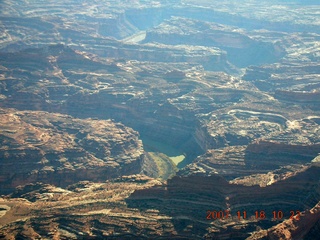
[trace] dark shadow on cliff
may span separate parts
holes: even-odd
[[[279,223],[281,221],[272,221],[273,211],[282,211],[284,215],[282,220],[290,218],[290,211],[298,211],[302,212],[315,206],[318,202],[320,198],[320,166],[313,165],[306,170],[288,179],[277,182],[267,187],[249,186],[230,184],[221,177],[217,175],[211,176],[204,176],[194,175],[186,177],[176,176],[168,180],[166,185],[135,191],[126,201],[129,208],[137,208],[143,212],[149,209],[155,209],[159,211],[159,215],[164,215],[172,218],[172,223],[178,235],[193,237],[199,237],[210,236],[210,240],[217,236],[220,239],[244,239],[249,236],[249,232],[253,232],[258,227],[263,229],[267,229]],[[207,220],[208,211],[226,211],[229,205],[231,215],[235,223],[226,227],[226,222],[216,220],[212,226],[212,220]],[[237,219],[237,211],[246,211],[247,215],[247,219],[255,215],[255,211],[264,211],[266,215],[265,219],[260,221],[243,224]],[[217,232],[208,235],[208,228],[216,227]],[[242,226],[238,228],[232,228],[238,224]]]
[[[320,144],[306,145],[298,145],[282,143],[265,141],[260,141],[249,144],[245,152],[245,161],[247,168],[260,170],[262,169],[266,171],[272,171],[286,165],[295,164],[302,164],[304,165],[309,163],[316,157],[320,151]]]

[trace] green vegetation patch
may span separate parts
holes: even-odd
[[[173,161],[166,155],[164,153],[156,152],[147,152],[148,157],[152,159],[156,164],[158,169],[159,176],[157,176],[163,180],[166,180],[172,177],[176,174],[177,170],[177,168]]]

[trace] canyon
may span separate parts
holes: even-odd
[[[319,107],[320,95],[319,5],[312,1],[242,1],[223,1],[215,2],[203,0],[117,1],[14,1],[5,0],[0,3],[0,192],[0,236],[5,239],[150,239],[315,239],[319,234],[320,111]]]

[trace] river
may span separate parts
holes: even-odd
[[[182,154],[182,152],[175,148],[170,145],[166,144],[165,143],[156,141],[148,138],[143,137],[141,138],[144,146],[145,151],[150,152],[160,152],[166,155],[173,161],[176,166],[184,160],[185,160],[186,156]]]

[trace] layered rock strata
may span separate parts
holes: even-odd
[[[6,238],[24,238],[91,239],[101,239],[106,238],[115,239],[119,238],[124,239],[140,238],[145,239],[158,236],[165,232],[175,232],[174,228],[170,218],[164,215],[159,215],[156,210],[152,210],[145,212],[141,212],[137,209],[133,209],[127,208],[124,199],[128,197],[133,190],[149,187],[162,185],[161,182],[142,175],[132,175],[101,183],[96,183],[88,181],[82,181],[65,188],[60,188],[46,184],[30,184],[26,186],[18,188],[12,195],[13,199],[7,198],[1,198],[0,203],[1,207],[0,214],[4,213],[6,218],[0,218],[0,236]]]
[[[319,186],[319,165],[315,164],[296,173],[292,173],[274,180],[272,184],[265,187],[258,186],[250,179],[243,179],[241,183],[229,183],[216,174],[209,177],[197,174],[192,174],[174,177],[165,184],[145,176],[139,175],[124,176],[105,183],[96,183],[84,181],[71,185],[66,188],[59,188],[46,184],[30,184],[26,186],[17,188],[10,196],[0,199],[1,210],[0,214],[5,214],[6,218],[0,218],[0,234],[3,236],[31,238],[39,237],[80,238],[136,238],[147,239],[151,237],[163,239],[201,239],[205,238],[212,239],[273,239],[287,233],[294,237],[313,237],[316,231],[318,214],[317,205],[320,193]],[[221,210],[224,214],[208,219],[208,212],[218,212]],[[273,219],[273,211],[282,212],[284,217]],[[280,225],[270,228],[279,222]],[[230,212],[226,218],[226,210]],[[252,184],[244,185],[245,181]],[[256,210],[259,214],[256,219]],[[257,228],[262,231],[256,232]]]
[[[225,237],[227,239],[232,238],[233,234],[243,239],[249,236],[247,231],[258,226],[265,229],[274,224],[274,211],[280,211],[284,214],[284,218],[288,219],[293,215],[300,213],[304,216],[304,211],[308,211],[316,205],[320,196],[319,179],[319,165],[313,165],[298,172],[284,176],[280,179],[275,179],[271,180],[272,184],[264,187],[256,186],[245,186],[234,183],[230,184],[218,175],[212,175],[210,178],[198,173],[192,174],[187,177],[177,176],[168,181],[166,186],[159,188],[144,189],[134,192],[127,201],[130,207],[142,209],[157,209],[162,213],[172,216],[176,221],[177,229],[183,225],[195,226],[197,222],[205,220],[205,213],[212,210],[217,212],[222,211],[225,215],[225,210],[229,210],[232,216],[228,219],[221,219],[214,221],[211,231],[216,233],[207,234],[213,238]],[[237,220],[242,229],[221,227],[223,225],[236,225]],[[256,211],[265,213],[262,218],[255,216]],[[187,235],[188,231],[186,227],[182,232]],[[305,235],[310,229],[306,230],[302,235]],[[300,228],[304,223],[302,216],[302,220]],[[243,217],[244,210],[247,216]],[[312,217],[315,221],[316,216]],[[240,213],[240,219],[237,219]]]
[[[311,209],[305,212],[300,216],[299,220],[287,220],[267,230],[259,231],[252,234],[247,240],[253,240],[264,239],[268,240],[285,239],[304,239],[308,240],[315,239],[318,237],[320,222],[319,223],[320,215],[320,203],[319,203]]]
[[[64,113],[82,118],[95,117],[105,119],[114,119],[134,128],[144,135],[153,137],[157,134],[159,140],[167,141],[175,147],[186,149],[191,146],[189,154],[194,156],[201,151],[195,142],[192,133],[195,127],[195,119],[192,108],[184,112],[167,99],[174,98],[191,91],[195,88],[193,85],[192,74],[197,74],[201,70],[193,65],[180,64],[172,65],[164,63],[160,64],[145,63],[141,68],[138,62],[119,62],[111,61],[107,62],[83,52],[77,52],[63,45],[54,45],[41,49],[22,51],[19,60],[19,66],[13,64],[17,56],[13,54],[3,54],[3,80],[0,84],[3,93],[0,105],[6,107],[14,107],[21,110],[41,110]],[[179,66],[181,75],[177,78],[173,73],[177,70]],[[22,76],[25,71],[31,72],[29,76]],[[32,71],[36,65],[39,71]],[[15,69],[12,73],[10,69]]]
[[[275,44],[258,41],[251,38],[243,31],[230,27],[197,20],[174,17],[161,24],[155,28],[147,32],[146,38],[143,42],[155,42],[174,45],[182,44],[207,46],[214,47],[218,47],[226,51],[227,51],[227,59],[234,64],[243,67],[252,64],[273,62],[280,58],[283,54],[281,50],[280,46],[276,49]]]
[[[4,108],[14,107],[18,110],[2,110],[1,138],[2,186],[13,191],[12,195],[0,200],[0,234],[9,238],[63,238],[67,239],[114,238],[140,238],[243,239],[261,227],[264,237],[313,238],[319,230],[318,214],[299,222],[286,221],[277,228],[271,228],[290,216],[290,211],[305,211],[305,216],[319,200],[318,166],[308,164],[319,152],[319,35],[318,6],[305,1],[249,1],[224,0],[215,2],[202,0],[160,1],[46,1],[16,1],[2,0],[0,4],[0,106]],[[121,175],[141,172],[157,178],[160,165],[145,156],[136,130],[142,135],[170,145],[186,156],[185,163],[191,163],[174,178],[165,183],[139,175],[123,177],[106,183],[100,182]],[[209,211],[229,209],[233,215],[228,219],[205,220]],[[285,213],[283,219],[272,220],[273,211]],[[23,187],[11,188],[29,182],[36,182]],[[91,180],[96,182],[75,183],[79,180]],[[176,169],[168,169],[165,179]],[[36,181],[58,185],[62,188],[40,183]],[[134,131],[115,121],[133,127]],[[173,165],[165,155],[168,167]],[[262,211],[268,216],[260,220]],[[248,218],[243,219],[245,210]],[[255,220],[255,210],[259,213]]]
[[[245,160],[248,167],[268,169],[272,169],[289,164],[301,164],[311,162],[319,154],[320,148],[320,143],[309,145],[291,145],[286,143],[259,141],[251,144],[246,148],[246,153]]]
[[[80,180],[90,180],[99,181],[116,177],[120,175],[135,173],[140,173],[143,157],[143,152],[142,143],[137,132],[121,124],[113,122],[110,120],[98,120],[88,119],[84,120],[76,119],[66,115],[35,111],[18,111],[1,109],[1,139],[0,158],[1,192],[11,191],[15,187],[19,185],[37,181],[54,184],[60,186],[65,186]]]
[[[312,60],[312,56],[302,57],[299,58],[306,58],[307,61],[313,61],[306,64],[296,61],[292,62],[287,62],[280,64],[261,66],[263,67],[251,67],[247,69],[243,79],[253,82],[260,90],[271,92],[275,98],[284,102],[298,104],[312,109],[319,110],[319,86],[319,65],[316,59]]]

